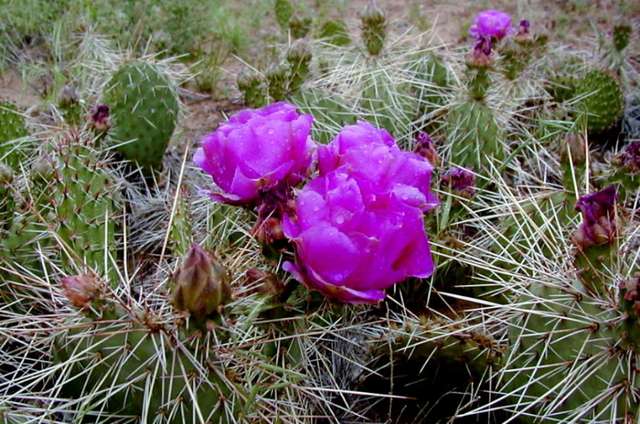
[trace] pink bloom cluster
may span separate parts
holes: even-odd
[[[336,300],[352,303],[375,303],[385,298],[385,289],[409,277],[427,278],[433,271],[433,264],[423,222],[423,212],[434,208],[438,202],[430,189],[432,166],[428,161],[416,154],[400,150],[391,136],[385,130],[380,130],[365,122],[345,127],[331,143],[318,151],[320,175],[305,186],[296,199],[296,215],[284,219],[284,232],[294,242],[296,249],[296,263],[286,263],[286,269],[309,287],[315,289]]]
[[[270,215],[269,226],[281,225],[281,231],[295,248],[295,262],[286,262],[283,268],[308,287],[338,301],[353,303],[375,303],[385,298],[385,289],[409,277],[429,277],[434,267],[423,222],[423,214],[437,205],[438,201],[430,189],[433,168],[427,159],[417,154],[401,150],[389,133],[364,122],[344,127],[329,145],[317,148],[310,137],[312,116],[298,114],[293,105],[277,103],[261,109],[240,111],[213,133],[206,136],[194,159],[195,163],[212,177],[219,188],[212,196],[218,201],[255,207],[263,217],[264,208],[278,212]],[[296,193],[292,188],[309,176],[313,155],[317,151],[319,174]]]

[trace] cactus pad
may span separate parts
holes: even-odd
[[[175,128],[179,110],[179,105],[177,95],[168,77],[152,64],[141,62],[133,62],[124,65],[118,69],[109,82],[103,97],[103,102],[110,107],[112,124],[110,135],[114,143],[118,144],[117,150],[127,159],[136,162],[145,169],[156,168],[161,166],[164,153]]]
[[[585,122],[589,134],[596,134],[606,130],[614,126],[621,119],[624,109],[624,97],[619,83],[614,77],[603,71],[595,70],[590,72],[578,82],[576,89],[576,96],[582,98],[577,105],[578,117]]]

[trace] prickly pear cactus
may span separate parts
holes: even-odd
[[[610,128],[617,124],[622,116],[624,109],[624,98],[622,90],[618,81],[612,76],[606,72],[597,70],[593,70],[578,82],[576,88],[576,96],[582,98],[576,106],[579,119],[583,123],[590,134],[597,134]]]
[[[62,255],[62,261],[70,267],[68,272],[72,272],[71,263],[81,262],[102,275],[107,275],[112,268],[111,261],[117,259],[116,246],[115,223],[117,219],[114,197],[116,193],[115,183],[96,158],[97,154],[92,148],[84,144],[82,139],[69,138],[59,145],[55,155],[56,173],[49,187],[53,207],[47,207],[42,211],[43,215],[51,218],[55,224],[56,232],[65,246],[63,250],[70,249]],[[75,256],[72,260],[67,255]]]
[[[243,94],[244,105],[255,108],[261,107],[267,104],[268,98],[267,88],[260,74],[252,70],[246,69],[239,74],[237,81],[238,88]]]
[[[294,11],[293,6],[289,0],[275,0],[274,9],[276,20],[281,29],[286,32],[289,26],[289,22]]]
[[[455,106],[449,111],[445,127],[447,135],[450,141],[451,154],[450,158],[453,163],[476,170],[480,170],[484,168],[487,162],[487,158],[500,158],[504,156],[503,145],[501,141],[502,135],[493,112],[488,106],[481,102],[469,101]]]
[[[280,101],[285,99],[288,92],[289,72],[289,68],[285,63],[274,65],[267,70],[266,74],[266,78],[268,82],[268,92],[270,97],[275,101]]]
[[[6,230],[10,227],[13,220],[13,215],[15,207],[15,200],[12,192],[13,172],[8,166],[0,162],[0,240],[2,239]]]
[[[102,100],[110,109],[112,127],[109,134],[118,151],[127,159],[135,162],[145,169],[157,168],[161,166],[163,156],[175,128],[179,112],[179,104],[177,95],[171,81],[161,70],[151,63],[137,61],[122,65],[111,78],[106,87]]]
[[[290,92],[294,92],[298,90],[307,78],[310,71],[310,64],[312,57],[311,52],[306,44],[298,42],[293,45],[287,54],[287,61],[290,66],[290,74],[288,87]]]
[[[288,24],[291,35],[294,39],[299,39],[303,38],[310,32],[312,23],[312,19],[310,17],[303,15],[299,13],[295,13],[290,19]]]
[[[363,41],[366,48],[370,55],[375,56],[379,55],[383,49],[386,36],[386,18],[384,13],[378,6],[373,3],[369,3],[361,17],[361,32]]]
[[[329,20],[322,25],[317,36],[320,39],[334,46],[346,46],[351,43],[351,39],[349,35],[348,28],[343,20]]]
[[[14,104],[7,102],[0,102],[0,161],[17,170],[21,161],[27,157],[27,152],[22,139],[28,134],[25,123],[25,119]]]

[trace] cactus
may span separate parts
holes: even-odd
[[[26,127],[25,120],[14,104],[7,102],[0,102],[0,161],[16,170],[19,170],[19,166],[23,160],[27,158],[27,151],[24,139],[28,135]]]
[[[576,107],[578,118],[586,128],[590,135],[600,133],[616,125],[621,119],[624,109],[624,97],[619,83],[614,77],[603,71],[593,70],[578,82],[576,89],[576,97],[581,98]]]
[[[346,46],[352,43],[349,35],[348,28],[343,20],[329,20],[322,25],[316,37],[330,44],[336,46]]]
[[[245,69],[239,74],[237,81],[238,88],[243,94],[244,104],[252,108],[258,108],[267,104],[268,98],[267,89],[262,78],[258,73],[251,70]]]
[[[273,65],[266,71],[266,78],[268,82],[268,92],[270,97],[275,101],[280,101],[285,99],[288,93],[289,72],[289,68],[285,63],[277,65]]]
[[[102,415],[119,414],[146,417],[150,420],[162,419],[175,423],[183,417],[194,422],[229,422],[229,416],[239,415],[239,410],[229,411],[225,400],[239,409],[241,399],[232,377],[218,365],[219,359],[205,351],[197,349],[198,344],[206,342],[208,336],[194,336],[189,340],[174,329],[168,328],[163,324],[140,319],[117,304],[106,303],[104,298],[91,299],[98,309],[98,316],[90,316],[75,324],[76,328],[93,326],[94,330],[84,334],[79,329],[59,338],[55,347],[55,360],[66,367],[71,376],[64,382],[63,393],[78,399],[88,406],[97,401],[97,413]],[[162,337],[167,330],[175,339]],[[84,414],[78,410],[78,419]],[[104,305],[98,307],[98,301],[102,301]]]
[[[295,13],[289,20],[288,24],[291,35],[294,39],[299,39],[303,38],[310,32],[312,23],[312,19],[299,13]]]
[[[632,31],[631,25],[620,24],[613,27],[613,43],[614,47],[618,52],[622,52],[629,44],[630,39]]]
[[[116,245],[115,224],[117,217],[115,212],[116,208],[114,201],[115,183],[96,158],[96,153],[85,140],[71,133],[57,146],[53,156],[55,172],[47,187],[51,202],[43,207],[39,214],[53,226],[53,232],[59,236],[63,245],[62,259],[70,273],[73,269],[70,263],[79,261],[102,275],[106,275],[114,271],[110,261],[116,257]],[[78,258],[69,259],[69,254]]]
[[[287,54],[287,61],[290,66],[290,75],[288,85],[289,92],[292,93],[297,91],[308,77],[310,70],[310,64],[312,57],[311,53],[307,45],[298,42],[291,47]]]
[[[283,31],[287,31],[291,17],[293,14],[293,6],[289,0],[275,0],[274,9],[277,23]]]
[[[170,79],[154,65],[140,61],[123,64],[110,79],[103,95],[102,102],[109,106],[112,127],[109,136],[117,145],[116,149],[127,159],[136,162],[146,170],[161,167],[164,153],[175,128],[179,111],[178,97]]]
[[[79,262],[103,275],[113,272],[111,260],[116,257],[115,230],[115,186],[110,175],[102,167],[103,163],[96,159],[97,153],[88,145],[89,141],[78,134],[73,132],[62,136],[61,140],[53,140],[51,152],[37,159],[28,176],[27,189],[23,192],[12,191],[16,201],[15,211],[6,228],[5,238],[0,244],[0,249],[26,268],[36,272],[42,271],[39,249],[58,252],[51,257],[62,263],[62,267],[68,271],[74,271],[72,264]]]
[[[3,237],[4,233],[12,225],[15,206],[15,200],[11,189],[11,185],[13,181],[13,171],[6,165],[0,162],[0,241]]]
[[[450,158],[453,163],[476,170],[486,169],[487,158],[499,159],[504,157],[504,148],[502,142],[502,132],[499,127],[493,112],[487,105],[479,102],[471,101],[454,106],[448,113],[445,126],[451,149],[451,154]]]
[[[386,37],[386,18],[384,12],[373,2],[368,4],[364,12],[361,16],[361,32],[363,41],[367,50],[371,56],[376,56],[380,54],[384,46],[384,42]]]

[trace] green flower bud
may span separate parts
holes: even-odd
[[[374,56],[378,55],[381,51],[383,47],[386,34],[386,19],[383,11],[377,6],[375,2],[371,2],[367,7],[361,17],[361,24],[362,38],[369,53]]]
[[[174,287],[173,304],[177,309],[189,312],[194,319],[201,321],[213,316],[221,311],[222,307],[231,299],[230,276],[227,270],[222,265],[215,254],[207,252],[195,243],[186,256],[183,262],[173,276]]]

